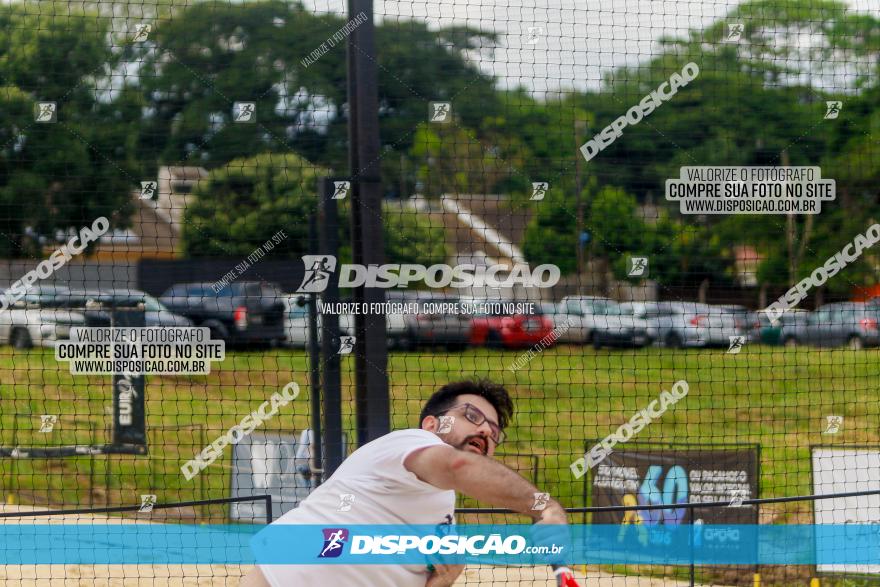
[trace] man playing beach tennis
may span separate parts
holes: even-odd
[[[452,524],[457,491],[488,504],[530,516],[536,524],[567,524],[566,513],[559,503],[549,498],[521,476],[492,458],[513,413],[512,401],[504,387],[485,381],[463,381],[445,385],[428,399],[420,414],[420,428],[394,431],[363,446],[348,457],[333,475],[295,508],[278,519],[274,524],[341,525],[429,525]],[[242,587],[294,587],[320,585],[332,587],[449,587],[464,570],[464,565],[438,565],[430,569],[424,565],[314,565],[262,565],[253,569],[242,581]],[[340,536],[326,536],[324,550],[341,550]],[[291,549],[303,547],[291,543]],[[534,508],[539,501],[541,509]]]

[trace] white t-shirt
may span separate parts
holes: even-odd
[[[433,433],[418,428],[392,432],[365,445],[350,455],[330,478],[314,491],[294,509],[281,516],[274,524],[322,524],[332,525],[415,524],[434,525],[454,523],[455,491],[442,490],[422,481],[402,464],[407,456],[419,449],[445,443]],[[260,569],[272,587],[303,587],[317,585],[348,587],[424,587],[428,577],[428,571],[425,565],[345,565],[316,564],[312,565],[261,565]],[[354,498],[349,511],[340,512],[341,494],[352,494]],[[313,543],[306,548],[316,548]]]

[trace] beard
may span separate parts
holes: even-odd
[[[484,446],[480,448],[482,456],[488,456],[489,441],[481,435],[475,434],[477,435],[470,435],[464,438],[461,443],[458,444],[456,448],[460,450],[467,450],[471,446],[470,442],[475,439],[480,439]]]

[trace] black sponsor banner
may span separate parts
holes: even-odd
[[[137,445],[146,447],[147,441],[145,426],[145,378],[143,374],[113,374],[113,414],[114,420],[113,445]],[[114,327],[145,327],[145,314],[143,310],[129,310],[120,308],[114,310],[112,317],[112,323]]]
[[[651,505],[671,505],[685,503],[734,502],[731,506],[694,507],[693,520],[705,524],[756,524],[758,520],[756,506],[737,505],[740,501],[758,498],[758,447],[753,448],[684,450],[652,449],[615,449],[591,470],[592,506],[597,507]],[[670,508],[648,510],[597,512],[593,514],[593,524],[618,524],[673,525],[691,522],[688,508]]]

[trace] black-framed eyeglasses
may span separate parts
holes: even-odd
[[[501,444],[505,438],[505,434],[499,425],[488,418],[481,410],[469,403],[465,403],[455,405],[442,412],[438,412],[435,416],[441,415],[458,408],[463,407],[465,408],[463,415],[468,421],[476,426],[481,426],[484,422],[488,422],[491,432],[490,437],[496,446]]]

